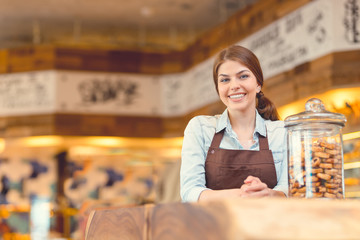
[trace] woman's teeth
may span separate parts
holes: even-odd
[[[229,98],[234,99],[236,99],[241,98],[245,96],[245,94],[239,94],[235,95],[230,95]]]

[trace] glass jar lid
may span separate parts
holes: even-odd
[[[317,98],[311,98],[306,102],[305,107],[306,111],[293,115],[286,117],[284,121],[286,127],[294,126],[299,124],[314,123],[323,123],[336,124],[341,126],[345,126],[346,118],[343,114],[337,113],[333,113],[326,110],[321,100]]]

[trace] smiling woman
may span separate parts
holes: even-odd
[[[286,196],[288,190],[286,133],[283,122],[278,120],[278,115],[275,107],[271,101],[265,97],[261,90],[263,83],[263,74],[257,57],[249,50],[243,47],[235,45],[221,51],[216,58],[213,68],[213,78],[218,95],[227,108],[221,115],[211,116],[199,116],[192,118],[186,127],[182,151],[181,180],[181,195],[183,201],[199,201],[226,198],[279,196]]]

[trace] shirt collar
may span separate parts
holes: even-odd
[[[228,116],[228,112],[226,108],[225,111],[221,114],[218,123],[217,121],[216,132],[217,133],[224,129],[228,126],[228,124],[230,125],[229,117]]]
[[[258,112],[256,109],[256,122],[254,134],[257,132],[258,133],[264,137],[266,137],[267,131],[266,133],[266,128],[265,121]]]
[[[228,111],[226,108],[225,111],[221,114],[218,123],[217,121],[216,132],[217,133],[226,128],[231,128],[230,121],[228,115]],[[257,133],[258,133],[263,136],[266,137],[266,130],[265,121],[260,115],[256,109],[256,122],[254,134]]]

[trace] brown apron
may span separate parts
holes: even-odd
[[[205,168],[206,186],[211,189],[216,190],[236,188],[240,188],[244,183],[244,181],[249,175],[257,177],[271,189],[275,187],[277,183],[277,177],[272,153],[269,149],[267,138],[259,135],[259,151],[249,150],[243,150],[221,149],[219,147],[224,134],[225,129],[215,134],[210,147],[209,148],[205,164]]]

